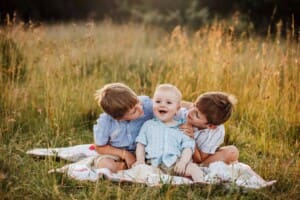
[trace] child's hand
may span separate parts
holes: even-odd
[[[179,127],[181,131],[182,131],[188,136],[192,138],[194,138],[194,132],[193,128],[191,124],[185,123],[187,124],[183,124]]]
[[[138,165],[145,164],[145,161],[141,160],[138,160],[131,166],[134,167]]]
[[[179,160],[176,164],[174,170],[178,175],[184,175],[186,170],[186,165],[187,163],[183,161]]]
[[[125,153],[124,154],[123,158],[125,161],[128,168],[131,168],[133,163],[135,163],[136,159],[134,155],[128,151],[124,150]]]

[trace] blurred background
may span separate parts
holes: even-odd
[[[300,68],[300,0],[159,0],[15,0],[0,0],[0,199],[118,199],[122,200],[151,199],[161,200],[166,199],[268,199],[300,199]],[[37,159],[27,155],[26,151],[34,148],[65,147],[81,144],[93,143],[93,126],[102,111],[94,99],[94,92],[110,82],[123,82],[133,89],[136,93],[151,96],[158,83],[170,83],[176,85],[181,91],[185,100],[194,102],[200,93],[208,91],[224,91],[236,95],[238,103],[230,120],[225,123],[226,129],[225,145],[235,145],[240,151],[239,161],[247,164],[266,180],[278,180],[275,185],[259,190],[245,190],[234,185],[227,187],[220,185],[200,185],[176,187],[165,185],[159,188],[135,184],[116,184],[104,179],[95,182],[82,182],[70,179],[66,174],[48,174],[48,170],[66,165],[66,161],[51,158]]]
[[[54,0],[50,1],[30,0],[0,0],[0,9],[1,23],[5,23],[8,16],[11,18],[15,17],[20,20],[27,22],[31,21],[36,22],[56,22],[92,19],[95,20],[101,20],[107,18],[119,23],[131,21],[154,25],[158,25],[162,27],[171,29],[178,25],[185,26],[194,29],[198,29],[205,24],[211,23],[215,20],[225,19],[226,20],[239,20],[240,29],[250,28],[249,26],[259,33],[263,33],[267,31],[267,26],[274,27],[280,21],[284,22],[282,25],[284,29],[292,26],[299,27],[300,0],[216,0],[212,1],[208,0],[147,0],[74,0]]]

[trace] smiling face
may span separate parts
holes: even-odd
[[[180,96],[174,91],[168,88],[169,89],[157,89],[154,94],[153,99],[153,111],[155,116],[160,120],[165,123],[169,123],[173,121],[173,118],[176,113],[180,107]]]
[[[205,115],[198,110],[196,106],[192,107],[194,108],[189,109],[187,116],[187,122],[192,125],[200,129],[204,129],[209,128],[210,125],[209,124]]]

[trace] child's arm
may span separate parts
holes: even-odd
[[[202,163],[207,157],[208,159],[209,154],[210,155],[212,154],[205,153],[200,150],[196,147],[195,146],[195,151],[192,157],[194,162],[197,163]]]
[[[194,132],[193,128],[191,124],[186,123],[181,125],[179,126],[181,127],[179,127],[182,132],[191,138],[194,139]]]
[[[196,140],[196,144],[195,151],[193,157],[193,161],[197,163],[201,163],[205,165],[208,163],[207,160],[209,158],[216,153],[217,148],[224,142],[225,130],[224,125],[220,125],[222,126],[217,126],[214,128],[209,128],[208,131],[209,131],[205,136],[204,134],[204,138],[199,135],[198,136],[195,140]],[[208,135],[213,135],[213,137],[211,137],[208,141]],[[198,141],[202,140],[207,141],[204,143],[200,142]],[[201,146],[198,145],[202,144],[201,145]],[[224,158],[219,158],[222,159]]]
[[[191,160],[193,152],[192,153],[192,149],[188,148],[185,148],[183,151],[180,159],[176,164],[174,169],[176,173],[178,173],[180,175],[184,175],[186,170],[186,167],[189,161]]]
[[[135,166],[136,166],[140,164],[145,164],[145,146],[143,144],[139,143],[137,143],[136,152],[136,162],[132,165]]]
[[[202,159],[201,158],[200,150],[196,147],[195,146],[195,150],[194,153],[192,157],[194,162],[196,163],[200,163]]]
[[[128,168],[130,168],[132,165],[136,160],[134,155],[128,151],[124,149],[120,149],[112,146],[110,145],[106,145],[102,146],[96,146],[95,150],[100,154],[105,154],[114,155],[119,157],[125,161]]]

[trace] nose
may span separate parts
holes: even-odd
[[[161,102],[156,105],[159,107],[165,107],[165,105],[168,105],[164,102]]]

